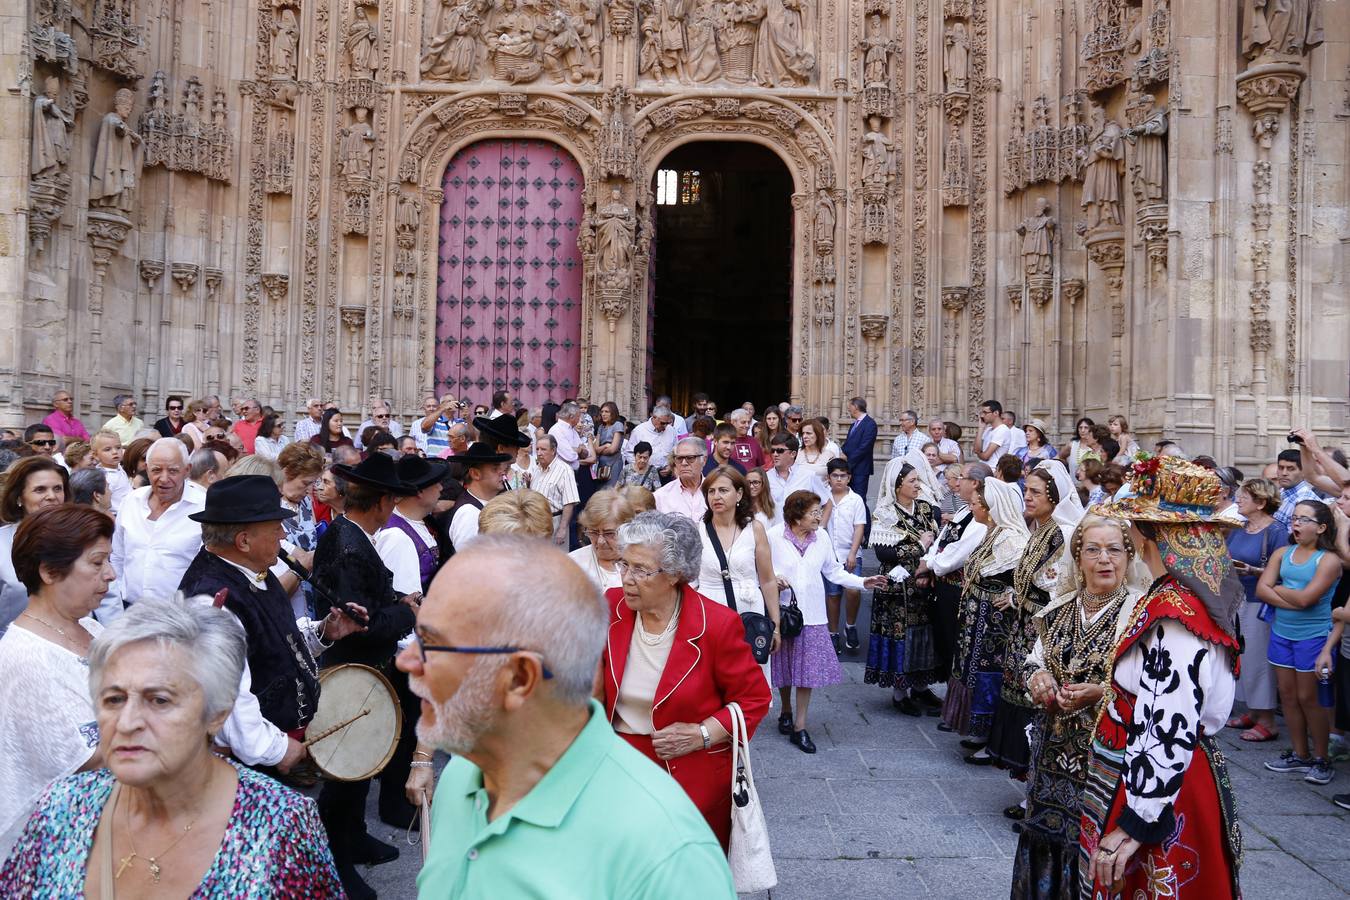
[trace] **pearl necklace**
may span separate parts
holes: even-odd
[[[645,629],[642,620],[642,614],[637,615],[637,630],[640,640],[648,646],[659,646],[667,637],[673,633],[677,626],[682,602],[678,599],[675,607],[665,627],[660,633],[653,635]]]

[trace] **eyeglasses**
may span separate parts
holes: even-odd
[[[1314,525],[1320,524],[1315,518],[1301,515],[1297,515],[1290,517],[1291,524]]]
[[[676,455],[674,458],[676,462],[686,463],[693,462],[704,459],[704,455]]]
[[[1109,546],[1105,547],[1087,546],[1081,550],[1082,556],[1086,559],[1098,559],[1104,556],[1108,556],[1114,558],[1123,558],[1126,554],[1125,548],[1121,546]]]
[[[592,541],[604,540],[612,542],[617,538],[617,530],[602,530],[584,529],[584,534]]]
[[[650,570],[642,567],[634,566],[623,560],[616,560],[615,565],[616,569],[622,578],[631,573],[636,580],[646,580],[666,570],[659,568],[654,570]]]
[[[36,439],[29,442],[31,446],[55,446],[58,442],[54,439],[35,440]]]
[[[441,652],[486,655],[500,655],[520,652],[531,653],[541,657],[542,676],[547,680],[554,677],[547,665],[543,664],[542,655],[535,651],[520,647],[512,646],[490,647],[461,647],[446,645],[425,645],[420,636],[414,633],[414,640],[418,648],[421,661],[425,666],[427,662],[427,654],[433,652]]]

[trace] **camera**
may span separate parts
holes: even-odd
[[[1292,432],[1287,435],[1287,441],[1292,444],[1302,445],[1304,443],[1304,439],[1300,436]]]

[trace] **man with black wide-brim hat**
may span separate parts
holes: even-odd
[[[475,441],[466,453],[455,458],[463,468],[462,479],[464,490],[453,507],[439,518],[439,525],[451,545],[451,554],[478,534],[478,518],[483,506],[504,489],[504,482],[515,453],[495,452],[489,444]]]
[[[480,441],[494,448],[495,452],[508,454],[513,461],[517,450],[530,446],[530,437],[520,430],[514,417],[507,415],[502,415],[495,418],[478,417],[473,420],[473,426],[478,432]]]
[[[331,470],[346,482],[344,514],[334,519],[316,546],[313,569],[315,581],[324,587],[324,594],[362,605],[368,612],[368,630],[340,639],[322,654],[323,666],[350,663],[365,664],[385,673],[400,691],[406,691],[406,679],[398,679],[391,664],[399,640],[413,630],[419,593],[408,596],[395,591],[391,574],[375,547],[376,534],[385,526],[399,499],[419,492],[398,477],[394,460],[384,453],[374,453],[355,466],[336,464]],[[320,814],[327,830],[337,871],[350,898],[374,897],[373,892],[356,871],[355,865],[387,862],[397,858],[398,849],[371,836],[365,826],[365,806],[370,780],[350,782],[325,781],[319,799]],[[406,771],[400,779],[388,766],[381,775],[381,807],[408,805],[402,796]],[[328,602],[320,595],[315,604],[324,609]]]
[[[203,545],[180,581],[179,589],[188,595],[211,595],[240,620],[247,637],[246,669],[255,703],[238,703],[222,733],[235,756],[248,765],[273,768],[285,776],[307,753],[302,743],[304,731],[316,711],[319,693],[317,656],[333,641],[360,630],[361,626],[341,611],[332,611],[323,620],[295,619],[287,593],[270,569],[276,564],[284,531],[280,523],[296,514],[281,506],[282,496],[270,476],[232,476],[213,483],[206,492],[204,508],[189,517],[201,524]]]

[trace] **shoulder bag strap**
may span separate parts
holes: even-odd
[[[115,880],[113,861],[113,829],[112,822],[120,792],[120,786],[114,779],[114,784],[95,831],[95,843],[101,836],[102,842],[98,858],[94,863],[98,866],[100,886],[99,900],[113,900]]]
[[[734,612],[738,612],[733,589],[729,574],[729,566],[727,558],[711,519],[705,519],[704,525],[717,558],[721,571],[721,576],[724,587],[726,604]]]
[[[1262,530],[1262,547],[1260,561],[1263,570],[1269,558],[1269,550],[1268,546],[1269,540],[1270,526]]]

